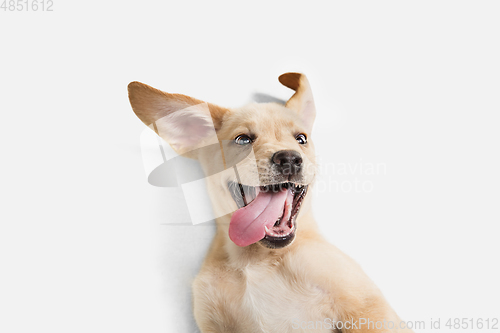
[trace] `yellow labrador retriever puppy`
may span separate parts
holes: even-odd
[[[409,332],[378,289],[353,260],[325,240],[319,233],[311,211],[309,191],[315,176],[315,155],[311,132],[316,110],[308,80],[302,73],[286,73],[279,77],[280,83],[296,91],[285,105],[274,103],[258,103],[235,109],[224,108],[183,95],[166,93],[138,82],[131,82],[128,88],[130,102],[135,113],[146,125],[151,127],[180,154],[198,160],[206,174],[207,186],[217,223],[217,233],[199,274],[193,283],[194,315],[201,332],[226,332],[230,333],[273,332]]]

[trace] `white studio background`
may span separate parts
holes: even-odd
[[[403,319],[429,322],[430,318],[490,318],[500,316],[499,260],[500,184],[499,170],[500,4],[496,1],[458,1],[254,2],[240,5],[232,2],[72,1],[54,0],[53,12],[0,10],[0,108],[2,116],[0,131],[2,152],[0,234],[0,332],[195,332],[188,287],[200,264],[214,231],[213,226],[172,226],[168,223],[190,223],[181,192],[148,185],[142,166],[139,137],[144,127],[130,109],[125,86],[136,79],[166,91],[181,93],[228,107],[248,103],[256,92],[286,99],[293,93],[278,83],[277,76],[286,71],[306,72],[312,85],[318,111],[314,135],[318,158],[323,167],[314,196],[315,216],[328,239],[359,262]],[[371,165],[379,166],[374,175],[369,170]]]

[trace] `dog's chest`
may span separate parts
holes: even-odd
[[[333,304],[329,295],[317,285],[307,281],[302,274],[284,274],[268,268],[256,267],[247,267],[245,271],[246,285],[242,300],[242,309],[249,314],[259,332],[301,332],[302,328],[306,328],[307,323],[333,319]],[[330,331],[317,326],[317,332]]]

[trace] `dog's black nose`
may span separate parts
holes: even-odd
[[[291,150],[283,150],[275,153],[272,157],[272,161],[278,168],[281,173],[285,175],[294,175],[300,172],[302,164],[302,158],[298,152]]]

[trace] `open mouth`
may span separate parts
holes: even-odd
[[[229,190],[238,207],[237,211],[233,213],[229,228],[229,236],[233,242],[239,246],[246,246],[260,241],[262,245],[271,248],[281,248],[290,244],[293,240],[295,236],[296,226],[296,218],[298,214],[302,203],[307,192],[308,185],[304,185],[288,182],[263,186],[249,186],[234,182],[229,182],[228,185]]]

